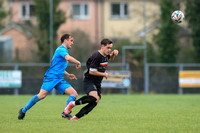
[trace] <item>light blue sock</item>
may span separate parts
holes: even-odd
[[[69,97],[66,102],[66,107],[68,105],[70,101],[75,101],[76,99],[77,98],[73,96],[69,96]]]
[[[34,96],[30,99],[26,105],[22,110],[23,113],[26,113],[27,109],[28,110],[40,100],[36,94],[35,96]]]

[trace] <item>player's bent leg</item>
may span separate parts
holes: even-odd
[[[95,97],[91,96],[84,96],[80,98],[74,102],[75,101],[71,101],[68,105],[65,111],[65,113],[68,113],[75,105],[79,105],[87,103],[89,103],[89,104],[82,108],[79,112],[79,113],[76,114],[78,115],[71,118],[69,119],[72,120],[78,120],[78,118],[80,118],[85,115],[89,113],[96,105],[97,103],[96,104],[97,99]]]
[[[93,102],[96,102],[98,100],[94,97],[92,96],[84,96],[75,101],[75,105],[79,105]]]
[[[65,94],[69,95],[69,97],[66,102],[66,107],[68,105],[70,101],[75,101],[78,96],[78,94],[74,88],[72,87],[68,87],[70,88],[66,88],[64,92]]]
[[[76,91],[73,87],[69,87],[65,89],[64,93],[70,96],[74,96],[76,99],[78,97],[78,93]]]
[[[98,95],[97,91],[90,91],[89,94],[89,96],[92,96],[96,98],[97,99],[96,102],[98,103],[100,99],[99,95]]]
[[[87,103],[89,103],[89,104],[83,107],[75,116],[70,119],[71,120],[77,120],[82,117],[86,115],[91,111],[92,111],[92,110],[97,104],[97,99],[93,96],[87,95],[89,96],[84,96],[79,99],[75,101],[75,105],[79,105]],[[97,97],[98,99],[98,96]]]
[[[87,105],[82,108],[75,116],[70,119],[71,120],[77,120],[86,115],[93,110],[93,108],[98,104],[96,103],[98,102],[95,101],[91,102]]]
[[[74,107],[70,106],[71,107],[70,112],[67,108],[67,106],[71,101],[75,101],[78,96],[78,95],[74,88],[73,87],[70,87],[66,88],[64,92],[65,94],[69,95],[69,97],[66,102],[66,106],[63,113],[60,115],[64,118],[70,119],[72,116],[70,115],[71,111],[71,109]]]
[[[25,107],[20,109],[19,112],[18,118],[19,120],[23,120],[23,119],[25,116],[25,114],[27,111],[28,110],[32,107],[39,101],[42,99],[43,99],[50,93],[48,91],[41,89],[39,93],[38,94],[38,95],[33,96],[28,102]]]
[[[44,99],[50,92],[47,91],[43,89],[40,89],[40,91],[37,95],[40,100]]]

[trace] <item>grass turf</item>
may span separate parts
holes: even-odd
[[[27,112],[24,120],[17,120],[18,110],[25,105],[32,96],[28,95],[24,96],[8,96],[0,95],[0,133],[27,132],[35,132],[40,133],[51,132],[88,133],[135,133],[133,132],[142,133],[153,133],[157,132],[168,133],[198,133],[200,130],[200,95],[103,95],[101,101],[93,111],[89,114],[82,118],[78,121],[68,121],[67,119],[61,118],[61,114],[64,108],[66,100],[69,97],[60,95],[54,96],[48,96],[43,100],[39,102],[32,108]],[[72,114],[74,115],[84,105],[81,105],[74,108]]]

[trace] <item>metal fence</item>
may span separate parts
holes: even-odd
[[[165,94],[170,93],[176,94],[195,93],[200,93],[200,88],[179,88],[179,71],[184,70],[200,70],[200,64],[176,64],[168,63],[170,64],[164,63],[148,63],[146,67],[147,75],[147,77],[145,77],[145,81],[147,84],[146,88],[145,89],[147,93],[145,94],[154,93],[158,93],[156,94],[163,93]]]
[[[48,63],[4,63],[0,63],[0,70],[21,70],[22,72],[22,87],[20,88],[0,88],[0,94],[16,94],[14,95],[23,94],[37,94],[39,91],[43,82],[43,78],[46,71],[49,68],[50,64]],[[78,70],[76,68],[75,70],[75,65],[71,64],[69,64],[67,68],[67,72],[75,74],[77,78],[77,80],[73,80],[73,81],[70,80],[65,77],[66,81],[70,83],[77,91],[79,94],[83,94],[82,85],[84,71],[86,70],[86,66],[85,63],[82,63],[82,68]],[[125,68],[127,70],[129,70],[129,65],[127,64],[123,65],[122,63],[109,63],[107,70],[121,70]],[[103,90],[104,93],[120,93],[122,92],[118,89],[119,90]],[[56,91],[52,91],[52,94],[60,94],[60,93]]]
[[[131,70],[131,84],[130,93],[143,93],[147,94],[151,93],[160,94],[173,94],[200,93],[200,88],[179,88],[179,81],[178,76],[180,70],[200,70],[200,64],[171,64],[151,63],[147,63],[145,68],[147,73],[145,79],[142,74],[143,69],[139,70],[140,69],[135,69],[127,63],[128,64],[120,63],[109,63],[107,70]],[[36,94],[38,93],[43,82],[43,77],[46,71],[50,65],[49,63],[16,63],[18,64],[12,63],[0,63],[0,70],[22,70],[22,88],[0,88],[0,94]],[[86,69],[85,63],[82,63],[82,68],[78,70],[75,69],[75,65],[69,64],[67,71],[76,75],[78,79],[71,81],[66,78],[65,79],[76,89],[79,94],[83,94],[84,93],[82,89],[83,74]],[[111,89],[103,89],[102,93],[122,93],[121,89]],[[52,94],[60,94],[59,92],[53,91]],[[145,81],[147,85],[145,87]]]

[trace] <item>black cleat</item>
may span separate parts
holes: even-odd
[[[25,118],[25,113],[22,112],[22,108],[23,109],[22,107],[19,111],[18,119],[21,120],[23,120],[24,116]]]
[[[71,112],[67,114],[65,114],[64,112],[60,115],[64,118],[67,118],[69,121],[71,117],[72,119],[71,113],[70,115]]]

